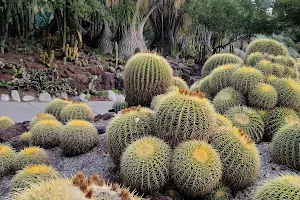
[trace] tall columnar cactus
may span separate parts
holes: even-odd
[[[197,91],[199,91],[205,94],[206,98],[207,98],[211,100],[212,100],[214,96],[215,95],[211,86],[211,76],[206,76],[206,77],[202,79],[195,82],[190,88],[190,90]]]
[[[249,92],[248,97],[249,104],[254,107],[264,109],[270,109],[274,108],[277,104],[278,96],[277,92],[272,85],[266,84],[259,84],[256,86]]]
[[[223,165],[223,179],[227,185],[236,189],[243,188],[250,184],[258,177],[260,166],[260,160],[259,153],[257,149],[250,136],[249,136],[240,129],[233,127],[225,127],[218,130],[216,134],[212,137],[210,142],[215,149],[220,153],[220,157]]]
[[[287,107],[295,109],[299,109],[300,107],[300,84],[299,84],[295,81],[291,79],[283,79],[285,78],[272,82],[271,83],[271,84],[276,90],[278,94],[278,105],[280,106]]]
[[[10,172],[13,168],[13,164],[15,161],[16,152],[9,146],[0,144],[0,179],[3,175],[4,176]]]
[[[22,150],[16,155],[14,163],[14,169],[16,170],[20,170],[26,167],[26,166],[38,164],[48,164],[50,159],[50,158],[45,150],[38,147],[30,147]]]
[[[131,107],[124,110],[118,115],[111,120],[108,125],[106,130],[107,138],[106,136],[107,145],[109,153],[115,164],[119,164],[122,154],[127,146],[136,140],[145,136],[152,135],[154,134],[154,112],[148,108],[138,107]]]
[[[210,195],[208,195],[207,200],[228,200],[232,199],[232,197],[231,193],[230,188],[221,184],[222,185],[220,185],[212,191]]]
[[[44,120],[56,120],[56,119],[53,115],[45,113],[39,113],[41,114],[37,114],[35,117],[31,118],[33,119],[31,120],[29,125],[30,129],[32,129],[34,125],[35,125],[41,121]]]
[[[172,179],[179,190],[185,193],[190,196],[196,197],[200,197],[206,195],[211,192],[218,186],[222,177],[222,165],[219,154],[210,145],[203,141],[191,140],[192,141],[183,142],[175,149],[172,157],[171,166]]]
[[[202,77],[206,77],[208,75],[216,68],[222,65],[229,64],[239,64],[243,63],[242,59],[241,59],[237,56],[233,54],[223,53],[219,53],[221,54],[216,54],[210,57],[205,63],[202,69],[201,75]]]
[[[59,136],[60,143],[60,147],[63,151],[63,153],[67,156],[74,156],[85,153],[91,150],[92,149],[99,143],[98,138],[98,132],[96,128],[89,122],[81,120],[73,120],[69,122],[65,126],[62,133]]]
[[[247,58],[246,63],[248,66],[255,67],[257,64],[258,63],[262,60],[266,58],[266,55],[262,54],[264,53],[258,52],[253,52],[255,53],[251,53]]]
[[[249,67],[242,67],[234,72],[231,79],[232,81],[232,86],[237,90],[245,94],[246,94],[258,84],[264,82],[264,75],[259,70]]]
[[[183,79],[179,77],[173,76],[172,79],[172,84],[177,87],[180,88],[188,89],[189,88],[187,83]]]
[[[91,122],[95,121],[94,120],[94,115],[92,109],[86,104],[82,102],[73,102],[69,104],[64,108],[63,108],[61,112],[60,119],[63,123],[67,123],[68,121],[75,120],[85,120]]]
[[[213,104],[217,112],[223,114],[229,109],[232,107],[237,106],[241,106],[246,104],[246,101],[243,95],[238,91],[231,87],[229,87],[222,90],[217,94],[213,100]]]
[[[252,41],[249,45],[246,52],[246,54],[248,57],[251,53],[258,52],[269,54],[277,56],[279,55],[288,56],[288,51],[286,47],[278,41],[270,39],[259,39]]]
[[[142,193],[152,193],[162,188],[167,182],[169,178],[169,168],[170,164],[171,150],[169,146],[163,141],[159,139],[152,137],[144,137],[130,144],[125,150],[122,156],[121,161],[121,175],[125,184],[125,185]]]
[[[201,92],[195,91],[191,91],[183,89],[177,89],[172,92],[168,97],[161,102],[157,111],[155,119],[156,123],[155,127],[157,136],[162,138],[166,141],[173,147],[177,145],[180,142],[191,139],[200,139],[207,140],[213,134],[216,127],[216,115],[214,109],[212,105],[204,96]]]
[[[284,126],[277,131],[272,140],[272,156],[276,163],[281,164],[287,165],[294,168],[299,170],[300,168],[300,158],[299,154],[300,150],[300,122],[294,122],[296,123],[291,123]]]
[[[32,141],[34,145],[49,149],[50,148],[57,147],[59,144],[59,138],[63,130],[63,127],[61,123],[56,120],[42,120],[31,129],[32,137]]]
[[[117,113],[122,110],[127,108],[128,107],[128,103],[124,101],[119,101],[121,102],[115,102],[112,107],[115,113]]]
[[[13,120],[6,116],[0,116],[0,131],[4,130],[14,125],[15,124]]]
[[[234,72],[239,68],[239,65],[229,64],[227,64],[219,67],[213,70],[210,76],[211,76],[210,81],[211,89],[215,92],[213,93],[217,93],[223,89],[231,86],[231,77]]]
[[[300,180],[300,176],[292,175],[283,175],[285,176],[280,176],[265,182],[259,187],[258,188],[253,199],[254,200],[265,200],[270,199],[274,200],[291,199],[298,199],[300,192],[299,184]]]
[[[274,134],[282,127],[287,124],[292,122],[299,121],[299,118],[297,114],[294,110],[287,108],[276,107],[275,109],[270,110],[267,114],[265,118],[265,137],[267,140],[271,140]]]
[[[157,95],[162,94],[172,85],[172,70],[170,66],[166,60],[162,57],[158,55],[150,53],[138,53],[131,58],[127,63],[125,67],[124,86],[125,88],[126,100],[129,106],[139,106],[137,105],[146,106],[150,106],[153,97]]]
[[[32,184],[48,180],[59,178],[60,174],[54,169],[46,165],[30,165],[19,171],[17,173],[13,178],[12,180],[12,184],[11,189],[14,191],[25,189],[31,186],[31,184]]]
[[[60,116],[61,110],[69,104],[72,102],[66,99],[55,99],[49,103],[45,111],[45,113],[48,113],[53,115],[54,116],[59,120]]]
[[[256,111],[249,108],[245,106],[237,106],[231,108],[225,112],[225,116],[230,120],[231,120],[232,124],[238,128],[240,128],[252,138],[252,140],[258,143],[262,140],[264,133],[264,122],[260,115],[256,113]]]

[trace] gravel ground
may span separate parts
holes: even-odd
[[[61,172],[62,175],[68,177],[72,177],[76,172],[81,171],[88,175],[96,173],[100,174],[102,177],[111,182],[115,182],[122,183],[119,175],[119,171],[114,165],[111,159],[107,153],[105,138],[105,134],[101,134],[103,135],[99,135],[99,145],[91,151],[85,154],[79,156],[73,157],[65,157],[62,155],[62,151],[58,148],[47,150],[51,158],[51,163],[54,168]],[[234,200],[251,200],[251,197],[255,191],[256,187],[263,181],[277,176],[283,174],[287,174],[291,173],[298,174],[300,173],[287,167],[273,163],[271,158],[270,147],[270,143],[262,143],[257,145],[261,155],[261,168],[260,172],[259,177],[254,184],[241,191],[240,191],[233,195],[235,197]],[[6,176],[0,180],[0,200],[4,199],[8,195],[10,182],[14,174],[9,174],[11,175]],[[100,121],[98,125],[104,125],[108,123],[107,121]]]

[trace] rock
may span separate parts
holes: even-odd
[[[114,73],[115,73],[116,69],[113,67],[109,67],[108,71],[109,69],[109,72]]]
[[[124,89],[124,79],[122,74],[117,74],[115,80],[115,87],[114,88],[121,91]]]
[[[117,101],[117,95],[113,92],[115,91],[110,90],[106,91],[108,92],[108,96],[107,96],[110,101]]]
[[[81,93],[79,96],[80,100],[84,102],[87,102],[89,98],[88,97],[86,94]]]
[[[65,92],[61,92],[61,98],[68,99],[68,94]]]
[[[36,60],[32,57],[28,57],[25,59],[25,63],[34,63],[35,61]]]
[[[18,138],[16,140],[11,142],[12,147],[17,151],[19,151],[25,148],[30,146],[29,142],[27,141],[23,141]]]
[[[102,115],[100,114],[98,114],[98,115],[94,117],[94,122],[97,122],[102,119]]]
[[[108,90],[112,88],[115,88],[115,74],[107,72],[106,72],[102,75],[101,80],[102,78],[103,88],[104,90]]]
[[[104,134],[106,131],[106,127],[104,126],[95,126],[95,127],[98,131],[99,134]]]
[[[21,101],[19,93],[17,90],[12,90],[11,92],[12,100],[15,101],[20,102]]]
[[[124,71],[124,66],[123,65],[119,65],[118,68],[122,71]]]
[[[5,64],[4,62],[0,60],[0,68],[2,68],[6,65]]]
[[[74,96],[76,97],[72,97],[72,101],[82,101],[79,96]]]
[[[172,198],[168,196],[165,196],[157,192],[151,195],[147,195],[146,198],[146,199],[157,200],[172,200]]]
[[[47,92],[42,92],[44,93],[40,93],[39,96],[39,101],[44,102],[48,102],[52,101],[52,99],[51,95]]]
[[[22,123],[18,123],[4,130],[0,131],[0,142],[6,142],[10,140],[12,138],[22,134],[23,133],[28,131],[30,129],[26,128],[29,126],[29,122],[24,122]]]
[[[36,98],[34,97],[29,95],[25,95],[24,97],[23,95],[23,99],[22,97],[23,101],[27,101],[25,102],[29,101],[32,101]]]
[[[102,119],[104,120],[108,120],[114,117],[115,115],[115,113],[111,112],[107,113],[106,113],[102,115]]]
[[[125,101],[125,96],[122,94],[117,94],[116,97],[116,101],[120,101],[121,102]]]
[[[5,102],[9,101],[10,97],[9,99],[9,95],[3,94],[1,94],[0,102],[1,101],[5,101]]]

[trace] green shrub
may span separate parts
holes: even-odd
[[[270,54],[276,56],[280,55],[287,56],[288,56],[288,51],[286,47],[278,41],[270,39],[259,39],[252,41],[249,45],[246,52],[247,58],[251,53],[258,52]]]
[[[249,92],[248,97],[248,101],[250,105],[257,108],[266,109],[270,109],[274,108],[277,104],[278,96],[277,92],[272,85],[266,84],[259,84],[256,86]]]
[[[6,116],[0,116],[0,131],[4,130],[14,125],[15,125],[14,121],[8,117]]]
[[[16,153],[11,147],[6,145],[0,144],[0,178],[8,174],[13,168],[13,163],[15,162],[14,158],[15,160]]]
[[[60,118],[60,114],[62,109],[66,107],[67,105],[71,103],[71,101],[64,99],[55,99],[49,103],[45,111],[45,113],[51,114],[59,120]]]
[[[38,114],[31,120],[29,126],[31,130],[34,126],[35,125],[41,121],[44,120],[56,120],[56,119],[53,115],[45,113],[42,113]]]
[[[82,102],[73,102],[69,104],[61,111],[61,113],[60,118],[63,123],[67,123],[68,121],[75,120],[83,120],[91,122],[95,121],[94,120],[94,115],[92,109],[86,104]]]
[[[112,107],[115,113],[117,113],[122,110],[127,108],[128,107],[128,103],[124,101],[120,102],[115,102]]]
[[[187,83],[183,79],[179,77],[173,76],[172,79],[172,84],[177,87],[180,88],[188,89],[189,88]]]

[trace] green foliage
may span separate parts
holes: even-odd
[[[115,113],[117,113],[122,110],[127,108],[128,107],[128,103],[124,101],[120,102],[115,102],[112,107]]]
[[[213,100],[213,104],[216,111],[222,114],[223,114],[229,109],[232,107],[237,106],[241,106],[246,104],[246,102],[244,96],[238,91],[231,87],[227,87],[229,88],[225,88],[218,93]]]
[[[207,200],[228,200],[232,199],[232,197],[231,192],[229,187],[222,185],[220,185],[214,189],[208,197]]]
[[[71,102],[73,103],[68,104],[61,112],[60,118],[62,122],[66,123],[71,120],[85,120],[91,122],[95,121],[94,120],[94,115],[92,109],[86,104],[82,102]]]
[[[53,115],[45,113],[42,113],[38,114],[34,117],[31,120],[29,125],[30,129],[31,129],[37,124],[41,121],[46,120],[56,120],[56,119]]]
[[[166,141],[173,147],[179,143],[186,140],[194,139],[198,139],[207,140],[213,133],[216,126],[216,118],[214,109],[212,105],[204,96],[201,92],[196,92],[183,89],[175,89],[172,93],[168,94],[168,98],[162,99],[159,106],[156,111],[156,132],[157,136],[162,138]]]
[[[181,143],[174,151],[171,163],[172,178],[175,184],[180,191],[190,196],[197,197],[203,196],[213,191],[214,188],[219,185],[220,181],[222,177],[222,164],[218,152],[214,149],[207,143],[202,141],[193,140]]]
[[[162,94],[171,86],[172,82],[172,70],[170,66],[166,60],[162,57],[158,55],[149,53],[138,53],[131,58],[127,63],[125,67],[124,86],[125,88],[126,100],[129,106],[139,106],[137,105],[146,106],[150,106],[153,97],[157,95]]]
[[[134,142],[128,146],[122,156],[121,161],[121,175],[125,185],[140,192],[145,193],[153,193],[157,191],[163,187],[167,182],[169,178],[169,167],[170,163],[171,151],[170,147],[163,141],[159,139],[152,137],[144,137]]]
[[[172,84],[177,87],[180,88],[188,89],[189,88],[187,84],[183,79],[179,77],[173,76],[172,79]]]
[[[31,186],[31,184],[32,184],[44,181],[58,178],[60,176],[58,172],[52,168],[48,166],[44,165],[30,165],[19,171],[17,173],[13,178],[12,181],[12,185],[11,187],[13,191],[21,190],[25,189]]]
[[[120,161],[122,154],[127,146],[136,140],[145,136],[153,135],[154,131],[154,112],[147,108],[133,107],[124,110],[118,115],[111,120],[107,127],[106,132],[107,136],[106,138],[108,150],[110,155],[114,162],[118,165]]]
[[[224,54],[216,54],[210,57],[205,63],[202,69],[201,77],[205,77],[208,75],[216,68],[222,65],[229,64],[241,64],[243,61],[237,56],[233,54],[222,53]]]
[[[63,127],[61,123],[56,120],[42,120],[34,126],[33,127],[31,130],[32,136],[32,140],[33,144],[48,149],[56,147],[59,145],[59,138],[64,128]]]
[[[207,98],[211,100],[212,100],[214,95],[213,93],[213,89],[211,87],[211,76],[206,76],[206,77],[201,79],[201,80],[196,81],[190,88],[191,90],[195,91],[199,91],[204,93],[206,97]]]
[[[281,43],[275,40],[269,39],[259,39],[252,41],[249,45],[246,52],[247,56],[251,54],[251,53],[258,52],[270,54],[276,56],[282,55],[283,56],[288,56],[288,52],[286,47]]]
[[[274,108],[277,104],[278,95],[276,89],[275,91],[274,87],[268,84],[259,84],[256,86],[249,92],[248,97],[249,104],[254,107],[264,109],[270,109]]]
[[[297,152],[299,152],[300,144],[300,122],[294,122],[296,123],[292,123],[285,125],[277,131],[272,140],[272,156],[276,163],[289,166],[299,170],[300,168],[300,159]]]
[[[227,185],[236,189],[240,189],[245,187],[250,184],[258,177],[260,166],[260,160],[259,153],[255,145],[249,136],[240,129],[233,127],[225,127],[218,130],[215,135],[213,135],[210,142],[215,149],[220,153],[220,157],[223,165],[223,179]]]
[[[297,199],[297,197],[300,193],[299,185],[300,177],[295,175],[284,175],[280,176],[264,182],[257,190],[253,199],[256,200],[264,200],[269,199],[276,200],[280,200],[284,198],[287,199]]]
[[[37,147],[29,147],[22,150],[19,153],[18,152],[14,161],[14,169],[16,170],[20,170],[26,167],[26,166],[38,164],[48,164],[50,159],[50,158],[47,154],[47,153],[44,149]]]
[[[6,145],[0,144],[0,177],[2,177],[8,174],[13,168],[13,164],[15,160],[16,152],[11,147]]]
[[[69,156],[76,156],[81,154],[86,153],[95,147],[98,143],[98,132],[96,128],[89,122],[81,120],[73,120],[68,122],[65,126],[63,131],[59,136],[60,143],[60,147],[63,151],[64,155]]]
[[[55,119],[60,119],[60,114],[62,109],[66,107],[67,105],[71,103],[71,101],[64,99],[55,99],[51,101],[48,105],[45,111],[45,113],[51,114],[55,117],[57,118]],[[47,118],[50,119],[51,119],[51,117]]]
[[[104,97],[102,96],[107,97],[108,96],[108,92],[106,91],[98,91],[96,94],[97,96]]]
[[[6,116],[0,116],[0,131],[4,130],[14,125],[15,125],[14,121],[8,117]]]

